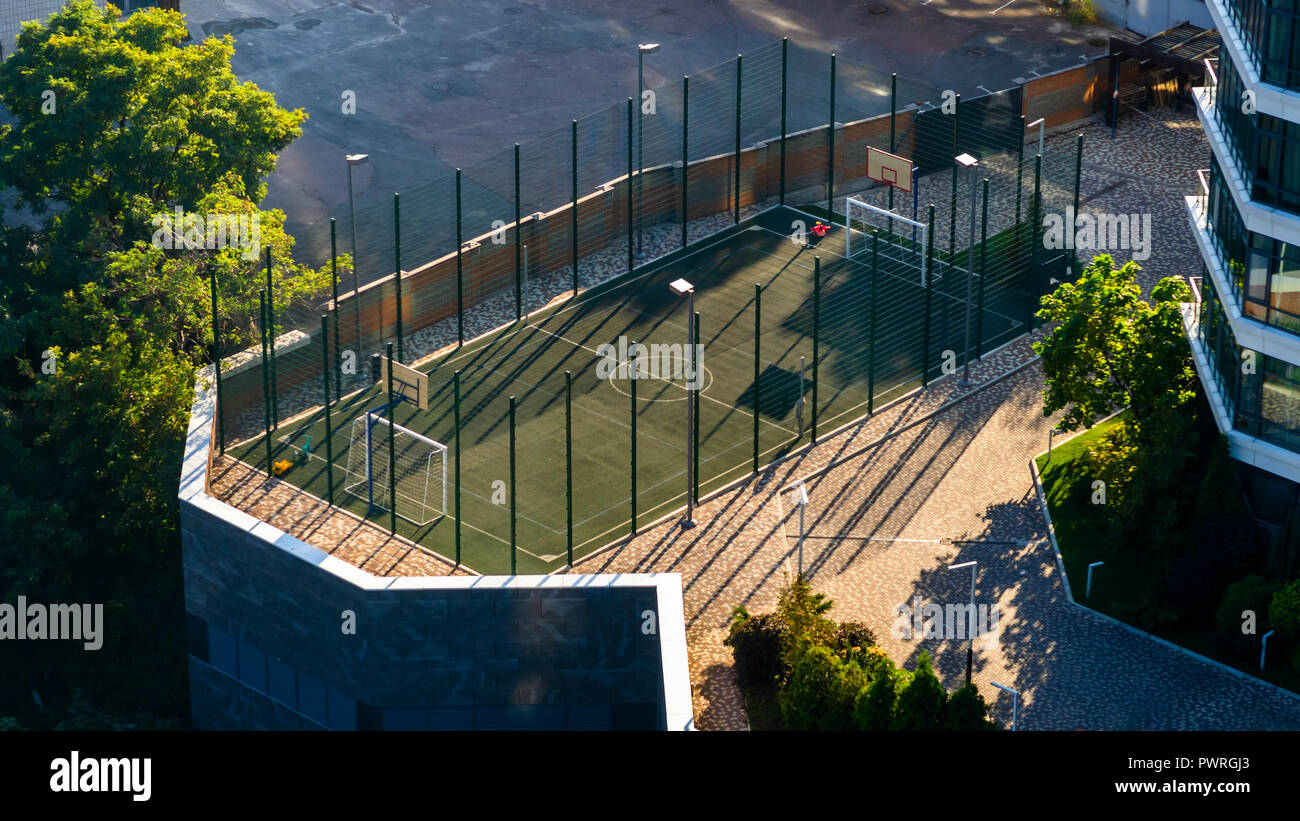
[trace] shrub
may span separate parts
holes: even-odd
[[[896,698],[897,676],[891,672],[878,676],[856,696],[852,717],[853,727],[863,731],[884,731],[889,729],[892,723]]]
[[[1300,580],[1294,580],[1277,590],[1270,602],[1268,610],[1269,621],[1273,628],[1283,637],[1294,640],[1300,637]]]
[[[1234,517],[1246,515],[1248,511],[1243,501],[1240,487],[1238,483],[1227,436],[1221,433],[1214,440],[1210,448],[1205,471],[1199,487],[1196,506],[1197,518]]]
[[[1268,565],[1270,574],[1284,581],[1288,581],[1300,576],[1300,507],[1292,506],[1288,511],[1284,524],[1274,539],[1269,556]]]
[[[922,652],[918,660],[917,668],[899,692],[891,729],[903,731],[930,730],[942,729],[948,696],[933,672],[928,652]]]
[[[840,655],[843,660],[860,668],[864,673],[868,681],[873,681],[881,675],[892,674],[896,671],[896,667],[885,651],[875,645],[866,647],[855,647],[840,651]]]
[[[779,615],[774,613],[752,617],[741,604],[733,610],[733,618],[728,635],[723,644],[732,648],[737,680],[739,686],[746,687],[778,684],[788,673],[782,658],[781,648],[785,626]]]
[[[996,729],[997,725],[988,719],[988,705],[975,687],[967,683],[953,693],[947,704],[945,715],[944,729],[954,731],[979,731]]]
[[[1095,24],[1099,21],[1100,15],[1094,4],[1089,0],[1066,0],[1067,6],[1065,12],[1065,16],[1068,21],[1075,25]]]
[[[1216,515],[1210,518],[1198,520],[1187,535],[1179,556],[1165,577],[1165,593],[1170,605],[1194,614],[1206,613],[1217,604],[1222,579],[1236,579],[1263,569],[1266,543],[1261,539],[1253,519],[1243,516]]]
[[[855,648],[864,648],[877,645],[877,641],[873,632],[864,624],[857,622],[847,622],[839,625],[836,630],[832,646],[838,651],[851,650]]]
[[[1253,573],[1227,586],[1216,614],[1217,629],[1213,637],[1216,649],[1230,655],[1243,656],[1259,651],[1260,637],[1266,629],[1268,607],[1273,596],[1282,585],[1280,581],[1264,578]],[[1256,633],[1247,635],[1242,633],[1242,613],[1249,610],[1256,614]]]
[[[846,730],[851,728],[851,718],[857,693],[866,686],[866,676],[859,667],[842,662],[828,647],[814,645],[806,648],[796,661],[780,698],[781,711],[787,727],[793,730]]]
[[[784,626],[782,641],[782,655],[786,668],[792,669],[796,661],[808,646],[832,646],[837,629],[834,621],[823,615],[833,607],[833,602],[820,593],[814,593],[810,585],[802,576],[798,576],[782,591],[776,612]]]

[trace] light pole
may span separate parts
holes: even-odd
[[[1027,124],[1026,129],[1035,127],[1033,126],[1038,126],[1039,130],[1039,147],[1038,154],[1042,156],[1044,145],[1044,138],[1045,118],[1041,118],[1031,123]]]
[[[643,186],[642,175],[644,166],[643,159],[643,96],[644,92],[643,69],[644,56],[658,51],[661,46],[657,43],[638,44],[638,92],[637,147],[637,210],[637,247],[635,257],[639,259],[644,259],[642,228],[642,194]]]
[[[695,361],[694,339],[695,335],[694,286],[682,277],[670,283],[670,287],[674,294],[688,296],[688,330],[685,350],[690,364],[685,385],[687,393],[685,402],[687,414],[686,443],[686,489],[687,507],[685,516],[681,522],[682,529],[688,529],[696,526],[693,518],[694,456],[694,403],[690,394],[692,389],[691,384],[696,383],[694,390],[698,390],[698,365]]]
[[[972,678],[974,626],[979,622],[975,617],[975,595],[977,562],[973,560],[948,566],[949,571],[970,567],[971,571],[971,583],[970,610],[967,615],[968,651],[966,677],[966,683],[970,685]]]
[[[1262,636],[1262,643],[1260,661],[1260,671],[1264,670],[1265,666],[1267,643],[1269,637],[1274,634],[1275,630],[1270,630]]]
[[[1104,565],[1104,561],[1098,561],[1089,564],[1088,568],[1086,586],[1085,598],[1090,598],[1093,574],[1094,568]]]
[[[963,359],[963,374],[956,384],[960,388],[970,388],[973,383],[970,377],[970,361],[972,317],[973,275],[976,198],[976,170],[980,162],[968,153],[963,153],[955,158],[956,162],[967,169],[970,182],[971,199],[970,206],[970,239],[968,247],[968,270],[966,293],[964,344]]]
[[[357,231],[352,171],[353,167],[361,165],[367,162],[368,154],[348,154],[346,158],[348,177],[351,231],[352,259],[354,274],[354,290],[353,299],[356,328],[356,343],[358,362],[363,355],[360,320],[359,301],[359,268],[357,254]]]
[[[1013,696],[1013,714],[1011,731],[1016,731],[1017,727],[1018,711],[1018,698],[1019,692],[1014,688],[992,681],[992,686],[1009,693]]]
[[[798,577],[803,578],[803,549],[805,530],[805,511],[809,501],[805,484],[801,479],[797,484],[798,493],[799,517],[798,562]]]

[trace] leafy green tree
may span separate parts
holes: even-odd
[[[920,731],[941,729],[944,725],[948,697],[932,668],[929,653],[923,651],[909,680],[900,688],[891,729],[901,731]]]
[[[805,578],[800,574],[782,591],[776,611],[786,628],[783,637],[783,657],[788,668],[793,668],[795,662],[809,646],[831,647],[834,643],[837,629],[836,623],[825,615],[834,605],[824,594],[814,592]]]
[[[0,679],[0,704],[27,705],[10,712],[27,727],[58,720],[70,726],[166,726],[188,715],[176,490],[196,367],[207,361],[212,340],[208,283],[216,275],[223,307],[223,347],[227,352],[252,340],[258,293],[265,275],[260,259],[248,259],[241,249],[158,248],[160,213],[245,214],[259,221],[261,247],[274,251],[272,275],[279,307],[323,293],[326,275],[295,263],[281,213],[258,209],[276,154],[298,136],[303,113],[281,110],[272,96],[236,79],[229,65],[234,43],[229,37],[181,47],[186,31],[178,14],[147,10],[121,21],[84,0],[77,0],[42,24],[26,25],[16,52],[0,65],[0,95],[14,122],[0,127],[0,183],[43,221],[37,228],[0,227],[0,464],[23,467],[0,474],[0,599],[105,602],[105,647],[93,655],[52,644],[27,651]],[[47,719],[32,712],[32,689],[43,694]],[[151,705],[157,716],[135,716],[139,704]],[[46,89],[54,91],[54,110],[43,110]],[[71,705],[75,684],[84,702]]]
[[[775,613],[751,616],[743,605],[737,605],[733,611],[733,618],[724,645],[732,648],[738,684],[742,687],[773,685],[784,680],[788,672],[784,664],[782,653],[782,639],[786,628],[779,615]]]
[[[850,730],[856,695],[867,685],[866,676],[858,666],[842,662],[829,647],[809,644],[795,662],[790,677],[780,697],[781,712],[788,728],[794,730]]]
[[[852,720],[855,728],[864,731],[884,731],[891,728],[897,696],[896,688],[898,683],[898,677],[890,672],[875,677],[868,686],[860,690],[855,700]]]
[[[979,692],[972,684],[965,684],[951,695],[946,707],[944,729],[955,731],[979,731],[996,729],[996,724],[988,719],[988,706]]]
[[[1293,640],[1300,639],[1300,579],[1288,583],[1275,592],[1270,601],[1268,612],[1269,622],[1278,633],[1285,638]]]
[[[1091,426],[1093,420],[1127,406],[1139,427],[1157,415],[1179,408],[1195,396],[1196,379],[1182,328],[1178,304],[1189,299],[1188,287],[1180,277],[1164,277],[1153,289],[1149,300],[1143,300],[1136,276],[1140,266],[1131,261],[1116,270],[1109,254],[1096,256],[1075,281],[1062,283],[1054,292],[1044,296],[1037,317],[1056,326],[1032,347],[1042,358],[1046,384],[1044,408],[1045,417],[1066,409],[1059,427],[1065,431]]]

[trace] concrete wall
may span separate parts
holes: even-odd
[[[692,716],[679,574],[433,578],[372,576],[207,495],[206,486],[211,440],[212,401],[208,369],[198,382],[180,488],[184,574],[195,726],[202,729],[527,728],[687,729]],[[356,629],[345,634],[348,610]]]

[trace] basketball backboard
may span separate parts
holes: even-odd
[[[413,404],[422,410],[427,410],[429,401],[429,379],[428,375],[394,360],[391,364],[393,369],[392,387],[395,401],[400,398]],[[379,388],[386,393],[388,382],[388,371],[391,361],[380,355],[380,379]]]
[[[867,162],[867,176],[871,179],[889,184],[900,190],[908,192],[912,191],[912,162],[907,158],[891,154],[873,147],[868,147]]]

